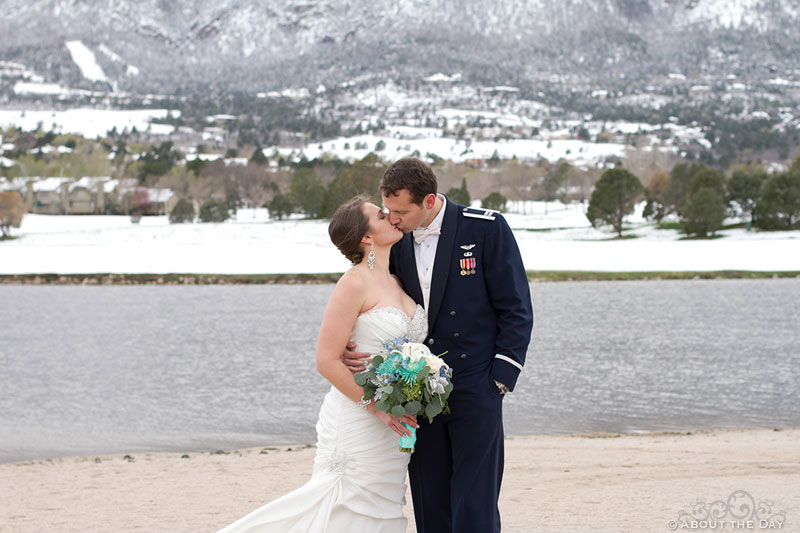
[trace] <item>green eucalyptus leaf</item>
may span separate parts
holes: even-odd
[[[406,414],[413,415],[417,415],[422,409],[422,404],[418,401],[412,401],[405,406],[405,410]]]
[[[397,417],[402,417],[405,413],[405,409],[400,405],[395,405],[391,410],[391,414]]]
[[[443,410],[440,404],[435,402],[433,403],[429,403],[425,408],[425,414],[430,420],[437,415]]]
[[[367,381],[367,377],[366,374],[362,373],[356,373],[354,377],[355,381],[359,386],[363,386]]]

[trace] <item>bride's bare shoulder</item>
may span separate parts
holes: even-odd
[[[344,273],[337,282],[336,287],[336,292],[345,292],[353,295],[365,293],[368,285],[366,280],[361,272],[355,268],[351,268]]]
[[[362,275],[350,269],[342,275],[336,284],[327,306],[326,315],[331,312],[340,318],[346,316],[352,316],[353,320],[364,306],[368,289],[368,285]]]

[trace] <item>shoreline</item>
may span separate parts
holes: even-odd
[[[692,513],[697,502],[726,502],[736,491],[745,491],[756,502],[770,502],[773,521],[783,516],[783,530],[796,531],[800,518],[800,468],[797,449],[800,427],[762,429],[687,430],[646,433],[506,436],[505,474],[499,503],[505,532],[546,531],[670,531],[669,523],[683,512]],[[224,452],[170,452],[78,457],[0,464],[0,522],[11,531],[85,531],[89,530],[216,531],[254,509],[305,483],[310,476],[315,448],[303,445],[258,447]],[[413,511],[408,494],[405,515],[410,518],[408,532],[414,532]]]
[[[104,286],[121,285],[263,285],[267,284],[298,285],[332,284],[337,282],[342,273],[297,273],[275,274],[205,274],[183,273],[149,274],[91,273],[77,274],[38,273],[40,274],[0,274],[0,285],[100,285]],[[554,271],[529,271],[526,272],[530,282],[593,281],[683,280],[716,279],[777,279],[800,278],[800,271],[758,271],[736,270],[700,271]]]
[[[0,468],[11,465],[23,466],[46,462],[51,463],[61,461],[74,461],[83,462],[99,459],[109,459],[132,456],[216,455],[240,454],[247,451],[259,450],[295,452],[306,449],[316,449],[316,444],[295,442],[289,443],[270,443],[257,446],[249,446],[241,448],[193,449],[188,448],[161,451],[157,450],[129,450],[118,452],[100,452],[92,454],[55,456],[7,461],[0,461]],[[770,431],[774,432],[797,431],[800,435],[800,426],[771,426],[765,427],[690,428],[683,429],[623,432],[608,432],[604,431],[580,433],[543,433],[521,434],[504,434],[505,441],[519,439],[542,438],[616,439],[625,438],[673,437],[693,436],[723,433],[732,433],[756,431]]]

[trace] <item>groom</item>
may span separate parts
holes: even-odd
[[[513,389],[524,363],[533,323],[533,314],[528,282],[516,241],[505,219],[496,212],[459,206],[437,192],[437,180],[431,168],[419,159],[407,158],[396,161],[385,173],[381,183],[382,198],[391,222],[406,234],[391,250],[391,271],[398,276],[408,294],[427,310],[429,327],[426,343],[434,354],[441,354],[453,371],[454,389],[449,400],[451,414],[439,414],[431,424],[420,418],[417,444],[409,466],[409,471],[417,529],[420,533],[500,531],[500,517],[497,505],[503,471],[503,452],[502,400],[504,395]],[[351,367],[361,366],[356,359],[367,354],[344,352]]]

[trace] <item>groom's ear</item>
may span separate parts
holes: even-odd
[[[428,209],[432,209],[434,206],[436,202],[437,195],[433,193],[429,193],[431,194],[426,195],[423,201],[423,206]]]

